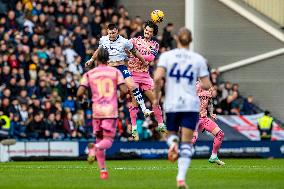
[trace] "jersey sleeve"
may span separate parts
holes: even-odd
[[[204,77],[209,75],[207,63],[206,59],[205,59],[202,57],[200,57],[199,64],[200,65],[199,70],[199,77]]]
[[[117,73],[117,85],[120,85],[125,83],[122,73],[118,70]]]
[[[154,47],[151,48],[151,54],[152,54],[156,57],[158,53],[159,49],[159,45],[156,41],[154,44]]]
[[[158,67],[162,67],[166,69],[167,69],[168,64],[167,66],[168,63],[167,62],[167,58],[165,53],[162,53],[160,57],[159,56],[159,60],[157,65]]]
[[[134,46],[132,42],[129,40],[125,39],[125,48],[128,50],[132,50]]]
[[[99,47],[98,48],[104,47],[103,46],[103,37],[101,37],[99,41]]]
[[[82,77],[80,83],[81,86],[89,87],[89,84],[88,73],[85,73]]]

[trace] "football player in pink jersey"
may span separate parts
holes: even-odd
[[[165,132],[166,128],[164,123],[161,109],[160,105],[153,105],[155,98],[153,88],[154,90],[154,83],[149,73],[149,65],[155,58],[158,53],[159,45],[156,41],[152,40],[152,37],[157,35],[158,31],[158,27],[155,23],[151,21],[146,21],[144,28],[144,36],[135,37],[130,39],[130,40],[134,46],[144,58],[147,64],[142,63],[138,58],[130,54],[130,58],[128,62],[128,68],[130,71],[136,87],[141,89],[150,101],[153,106],[152,109],[154,112],[154,116],[158,123],[158,130],[161,132]],[[136,98],[132,98],[132,104],[129,108],[130,115],[132,127],[132,135],[136,141],[140,139],[137,132],[137,127],[136,122],[138,110],[138,105],[135,99]]]
[[[78,100],[82,97],[86,91],[87,88],[90,88],[92,93],[92,100],[93,122],[93,131],[96,137],[96,141],[95,144],[91,143],[88,146],[89,149],[88,160],[91,163],[97,158],[99,169],[100,167],[100,179],[108,179],[108,173],[106,169],[105,160],[105,151],[111,147],[115,136],[116,130],[116,126],[118,114],[118,102],[117,89],[119,88],[122,97],[127,93],[127,87],[124,81],[123,77],[121,73],[118,69],[111,67],[107,66],[107,62],[109,58],[109,54],[108,51],[102,48],[99,48],[97,58],[97,67],[90,70],[83,75],[77,94]]]
[[[224,165],[226,164],[222,161],[218,159],[217,153],[219,149],[224,138],[224,133],[216,123],[211,119],[207,117],[207,108],[209,108],[209,111],[210,117],[216,120],[216,114],[213,113],[213,105],[210,101],[213,95],[214,89],[212,86],[209,90],[206,90],[202,89],[200,82],[197,82],[197,93],[200,99],[200,107],[199,122],[197,128],[194,132],[192,142],[194,145],[198,137],[198,131],[202,131],[202,132],[206,131],[209,132],[214,135],[214,139],[212,152],[211,156],[208,161],[211,163],[216,163],[219,165]]]

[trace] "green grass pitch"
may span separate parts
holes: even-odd
[[[0,189],[82,189],[172,189],[176,188],[175,178],[177,170],[177,164],[170,163],[165,160],[127,160],[125,161],[108,161],[109,179],[103,181],[99,179],[99,173],[96,164],[90,165],[82,161],[67,161],[45,162],[12,162],[0,164]],[[206,159],[192,160],[191,168],[187,176],[187,182],[190,189],[280,189],[284,189],[284,159],[265,160],[263,159],[224,159],[226,166],[222,167],[208,163]]]

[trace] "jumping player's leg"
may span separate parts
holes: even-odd
[[[152,110],[154,111],[154,115],[156,120],[158,123],[158,130],[161,132],[166,132],[166,127],[164,123],[163,116],[163,114],[161,108],[159,104],[156,105],[152,102],[154,102],[155,98],[153,90],[154,89],[148,88],[147,89],[145,85],[144,88],[143,88],[143,84],[142,87],[143,90],[144,89],[144,92],[144,93],[150,101],[152,105]]]
[[[153,112],[146,108],[144,100],[142,94],[139,89],[140,88],[135,87],[134,81],[133,81],[132,77],[127,77],[126,79],[125,77],[125,82],[128,87],[132,92],[133,95],[135,99],[139,105],[141,109],[145,116],[150,116]]]
[[[218,151],[219,150],[224,138],[224,133],[220,128],[214,121],[209,118],[201,118],[203,119],[202,122],[204,126],[204,129],[209,132],[213,134],[214,135],[214,139],[212,152],[211,156],[209,160],[210,163],[216,163],[219,165],[225,165],[225,163],[218,159],[217,153]]]
[[[125,82],[127,86],[132,93],[135,99],[139,105],[142,111],[146,117],[151,115],[153,112],[146,108],[143,97],[139,89],[134,82],[132,77],[131,76],[130,72],[129,72],[127,67],[125,65],[122,65],[115,67],[120,70],[125,80]]]
[[[131,131],[132,137],[135,138],[133,139],[137,141],[139,140],[139,136],[138,134],[136,122],[137,118],[137,114],[139,110],[137,102],[133,96],[132,95],[132,99],[131,106],[130,105],[129,109],[131,124]]]

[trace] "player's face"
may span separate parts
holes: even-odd
[[[113,30],[107,30],[109,38],[109,40],[113,41],[117,38],[118,34],[118,29],[114,28]]]
[[[144,37],[147,39],[151,39],[153,36],[154,29],[148,26],[146,26],[146,28],[144,30]]]

